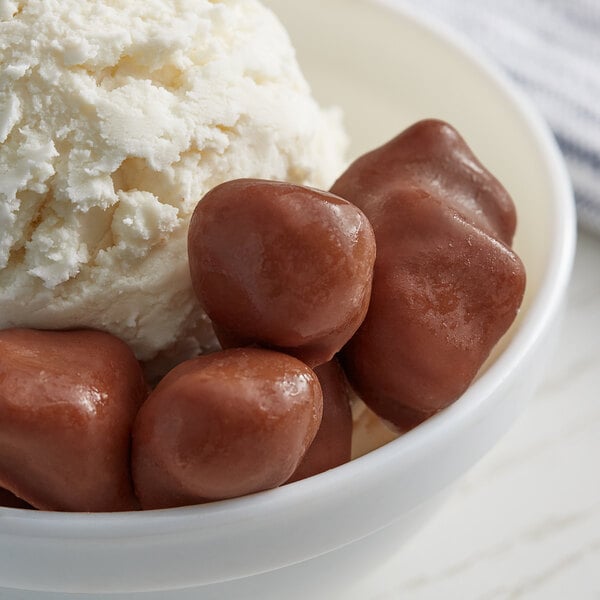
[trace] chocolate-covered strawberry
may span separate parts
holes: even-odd
[[[524,294],[525,274],[522,263],[510,247],[515,230],[516,216],[512,200],[504,188],[481,164],[455,129],[442,121],[429,120],[417,123],[383,146],[359,158],[334,184],[332,192],[354,203],[367,215],[375,232],[377,251],[370,307],[364,323],[343,351],[343,363],[352,382],[361,397],[379,415],[401,428],[416,424],[458,398],[467,388],[492,349],[514,320]]]
[[[371,226],[361,211],[347,201],[326,192],[279,182],[246,179],[232,181],[218,186],[207,194],[198,205],[191,220],[188,239],[190,271],[195,292],[214,325],[223,347],[258,344],[284,351],[314,366],[329,361],[358,328],[365,316],[370,296],[375,244]]]
[[[136,490],[144,509],[173,507],[235,497],[279,486],[287,480],[296,469],[318,430],[322,414],[322,393],[316,374],[301,361],[282,353],[256,348],[226,350],[186,361],[169,372],[145,402],[137,417],[133,434],[132,467]]]
[[[68,331],[38,331],[23,329],[0,330],[0,485],[36,508],[45,510],[99,512],[129,510],[139,507],[132,488],[129,465],[130,434],[134,418],[147,392],[141,368],[128,346],[110,334],[90,330]]]

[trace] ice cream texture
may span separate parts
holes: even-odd
[[[173,364],[212,343],[209,323],[193,295],[187,265],[186,238],[188,221],[198,201],[210,189],[224,181],[242,177],[267,178],[326,188],[343,168],[345,138],[337,110],[322,110],[313,99],[285,30],[269,10],[254,0],[0,0],[0,329],[18,326],[46,329],[89,327],[111,332],[127,342],[140,360]]]

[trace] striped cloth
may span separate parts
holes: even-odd
[[[514,80],[529,94],[548,121],[564,154],[574,184],[579,222],[585,228],[600,234],[600,0],[409,0],[420,10],[434,14],[457,29],[486,50],[488,54],[507,70]]]

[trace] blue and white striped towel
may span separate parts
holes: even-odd
[[[412,0],[418,8],[434,14],[457,29],[486,50],[489,55],[504,67],[530,96],[549,122],[562,149],[574,184],[579,222],[585,228],[600,234],[600,0]]]

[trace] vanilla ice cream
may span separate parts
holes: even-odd
[[[265,7],[253,0],[0,0],[0,329],[17,326],[40,328],[93,327],[114,333],[130,345],[140,360],[172,363],[212,343],[210,328],[191,291],[187,262],[186,239],[188,220],[197,202],[211,188],[224,181],[241,177],[271,178],[326,188],[343,169],[344,137],[337,112],[321,110],[311,96],[283,27]]]

